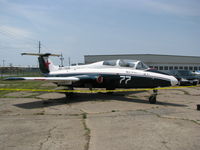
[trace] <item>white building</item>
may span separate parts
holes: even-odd
[[[148,54],[127,54],[123,55],[86,55],[84,56],[85,62],[85,64],[91,63],[104,60],[111,60],[122,59],[141,60],[151,68],[155,68],[159,70],[173,70],[171,69],[189,70],[193,71],[194,70],[200,70],[200,56],[188,56],[170,55],[166,55]]]

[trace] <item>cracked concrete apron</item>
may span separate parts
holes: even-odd
[[[150,105],[147,100],[148,92],[142,93],[122,95],[124,94],[105,95],[99,94],[78,94],[67,104],[64,103],[64,94],[45,94],[37,99],[23,98],[14,98],[0,99],[0,150],[17,149],[24,150],[30,149],[45,150],[49,149],[86,150],[100,150],[104,149],[115,150],[130,150],[134,149],[151,150],[166,150],[170,149],[183,150],[195,150],[200,148],[200,111],[196,111],[196,104],[200,103],[200,88],[189,88],[191,89],[171,90],[163,90],[159,92],[158,101],[157,105]]]

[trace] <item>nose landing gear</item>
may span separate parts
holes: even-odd
[[[156,99],[158,92],[158,90],[153,90],[153,94],[149,97],[149,103],[151,104],[155,104],[156,103]]]

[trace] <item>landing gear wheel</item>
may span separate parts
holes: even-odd
[[[149,103],[151,104],[155,104],[157,100],[156,99],[157,94],[158,90],[154,89],[153,92],[153,93],[149,98]]]
[[[66,92],[65,94],[66,98],[72,98],[74,93],[72,92]]]
[[[66,103],[70,101],[68,100],[71,99],[73,97],[74,93],[72,92],[67,92],[65,93],[66,99]],[[73,87],[69,87],[65,90],[74,90]]]
[[[106,92],[107,95],[111,95],[115,92]],[[107,91],[111,90],[115,90],[115,88],[106,88],[106,90],[109,90]]]
[[[149,98],[149,103],[151,104],[155,104],[156,102],[156,96],[155,95],[151,95]]]
[[[107,95],[111,95],[115,92],[106,92]]]

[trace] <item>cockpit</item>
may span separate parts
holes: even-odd
[[[105,66],[109,66],[114,67],[112,66],[121,67],[126,67],[134,69],[143,70],[149,69],[149,67],[147,65],[142,62],[138,60],[132,60],[121,59],[117,60],[109,60],[103,61],[103,65]]]

